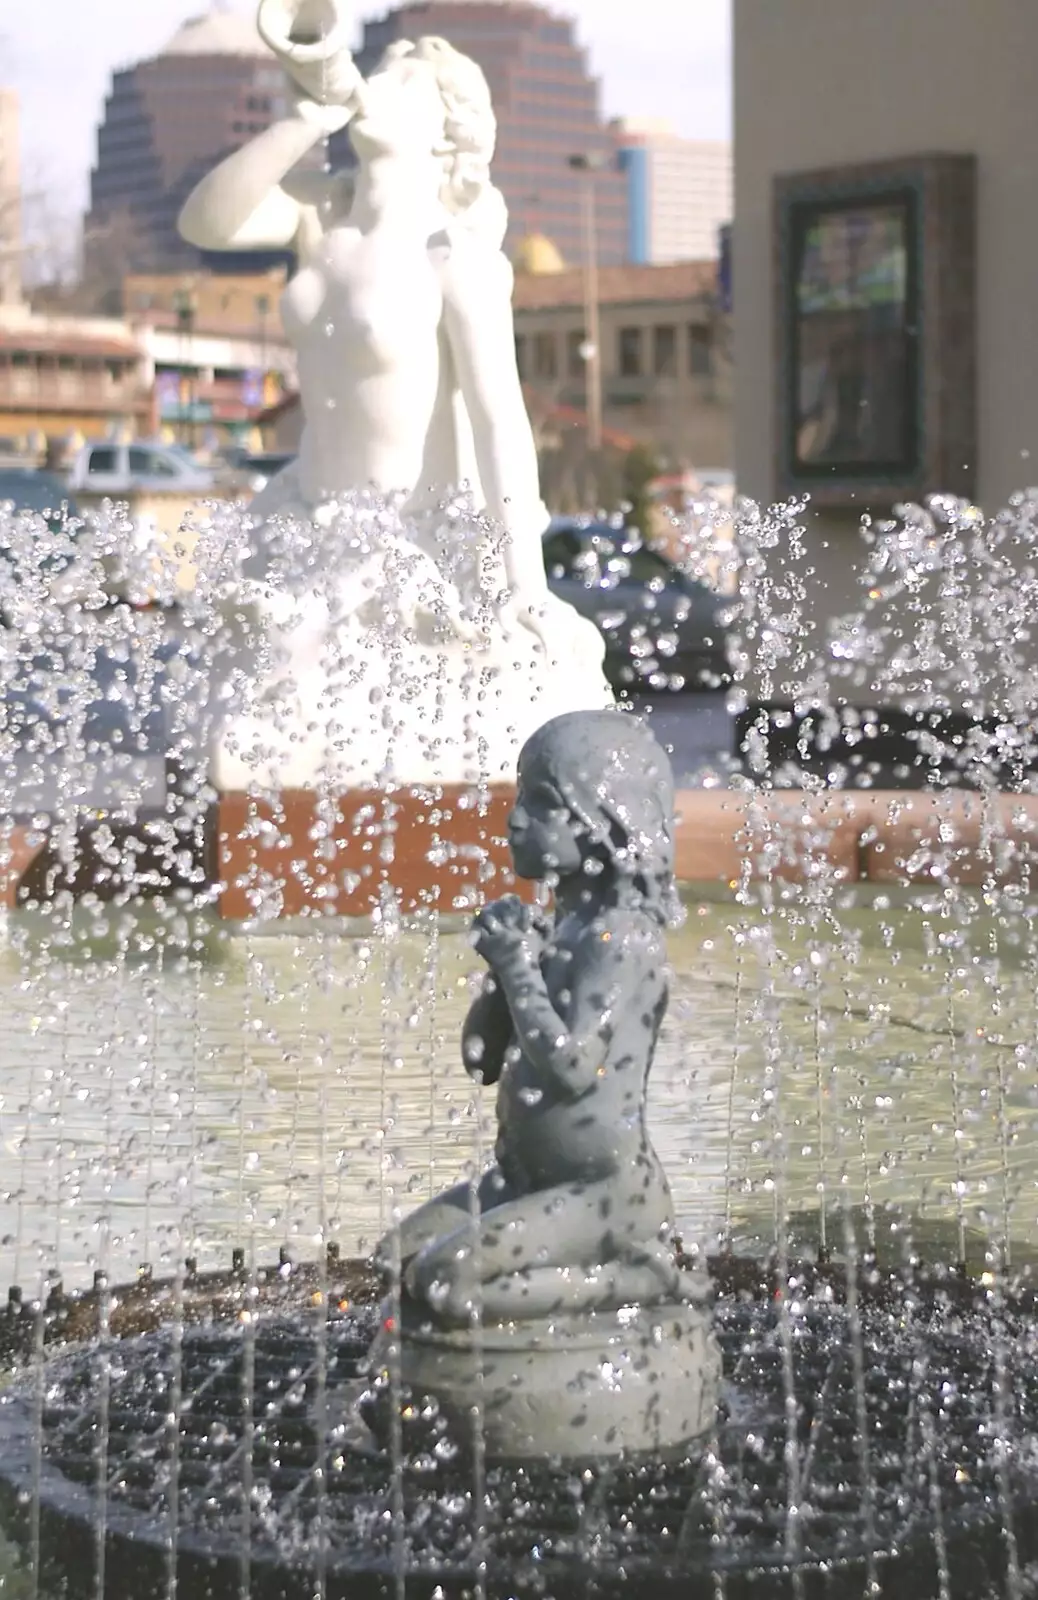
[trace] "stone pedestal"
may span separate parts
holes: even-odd
[[[434,1399],[452,1440],[464,1451],[475,1435],[477,1413],[488,1463],[552,1462],[574,1464],[675,1455],[704,1443],[713,1426],[721,1375],[721,1362],[708,1304],[679,1303],[486,1326],[476,1332],[431,1326],[426,1313],[406,1302],[399,1332],[388,1318],[372,1352],[372,1374],[397,1369],[401,1391],[419,1402],[422,1397]]]
[[[214,871],[220,885],[219,914],[229,920],[310,916],[368,916],[391,895],[405,914],[423,908],[470,916],[484,901],[509,893],[531,894],[530,887],[514,880],[507,843],[507,818],[515,799],[513,786],[472,787],[439,785],[386,791],[359,789],[328,797],[306,789],[286,790],[275,800],[257,800],[241,792],[222,795],[217,808]]]

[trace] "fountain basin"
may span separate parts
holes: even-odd
[[[1024,1592],[1013,1579],[1035,1559],[1033,1302],[991,1301],[982,1284],[963,1280],[951,1305],[941,1289],[903,1280],[862,1281],[854,1309],[844,1302],[840,1277],[804,1287],[788,1342],[781,1335],[788,1307],[765,1280],[719,1278],[714,1315],[724,1372],[707,1473],[701,1458],[590,1462],[578,1472],[553,1462],[487,1465],[478,1490],[469,1463],[457,1457],[374,1450],[340,1422],[361,1383],[376,1307],[362,1300],[346,1312],[313,1292],[315,1274],[303,1268],[223,1285],[224,1316],[120,1338],[82,1336],[10,1377],[0,1403],[0,1518],[27,1545],[39,1527],[43,1595],[163,1598],[176,1590],[218,1599],[247,1593],[296,1600],[321,1592],[330,1600],[485,1593],[487,1600],[550,1594],[561,1600],[625,1600],[636,1593],[679,1600],[722,1592],[731,1600],[835,1600],[944,1594],[955,1600]],[[787,1525],[788,1463],[792,1449],[801,1463],[799,1517]],[[1011,1369],[1011,1406],[994,1350],[1008,1336],[1024,1358]],[[253,1307],[248,1318],[225,1315],[239,1294]],[[361,1290],[357,1264],[342,1263],[352,1287]],[[343,1283],[337,1271],[317,1269],[317,1282]]]

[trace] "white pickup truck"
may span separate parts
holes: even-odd
[[[186,451],[175,445],[146,441],[124,443],[109,441],[84,444],[67,474],[68,489],[75,494],[94,494],[115,499],[151,492],[179,493],[202,496],[211,491],[214,484],[213,474],[197,464]]]
[[[109,549],[105,562],[109,587],[120,595],[147,591],[156,599],[161,589],[190,587],[193,579],[183,574],[184,559],[172,552],[187,540],[182,528],[185,509],[214,494],[217,488],[216,476],[179,445],[140,440],[123,442],[109,440],[86,443],[79,452],[66,478],[67,490],[75,496],[88,520],[99,514],[103,500],[126,504],[132,533],[128,545],[117,539],[118,551]],[[111,545],[111,531],[99,542]]]

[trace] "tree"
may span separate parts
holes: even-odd
[[[23,183],[20,198],[21,226],[21,280],[29,300],[36,309],[92,315],[120,315],[122,311],[122,282],[129,270],[154,270],[158,264],[149,238],[129,209],[120,209],[104,220],[82,224],[78,215],[62,206],[59,186],[39,172]]]
[[[16,303],[20,300],[23,268],[23,247],[21,233],[21,197],[19,193],[0,190],[0,304]]]
[[[150,236],[129,208],[123,207],[102,220],[87,219],[84,225],[80,271],[74,289],[75,309],[88,314],[119,315],[123,313],[123,278],[128,271],[149,272],[157,268],[156,252]]]
[[[25,293],[31,297],[36,290],[44,286],[67,286],[74,282],[78,272],[79,242],[78,219],[71,209],[64,210],[56,197],[61,193],[60,186],[41,163],[35,161],[27,170],[24,166],[18,201],[18,241],[21,283]]]
[[[627,451],[623,461],[622,476],[622,490],[625,526],[637,530],[647,543],[653,537],[655,514],[651,486],[660,475],[660,463],[650,447],[643,443],[637,443]]]

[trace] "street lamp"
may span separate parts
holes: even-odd
[[[192,341],[197,303],[192,284],[188,283],[174,291],[173,305],[180,341],[182,379],[186,379],[188,388],[187,417],[185,422],[181,397],[181,442],[191,447],[194,441],[194,414],[196,393],[192,360]]]
[[[582,205],[584,244],[585,341],[581,349],[586,371],[586,388],[587,440],[589,452],[595,456],[600,450],[602,442],[602,377],[598,277],[595,174],[611,165],[609,154],[599,151],[569,155],[568,163],[571,168],[584,174],[582,190]]]
[[[267,353],[268,336],[267,331],[267,320],[271,307],[270,297],[264,293],[256,298],[256,310],[259,318],[260,330],[261,363],[263,374],[263,381],[265,386],[268,360]]]

